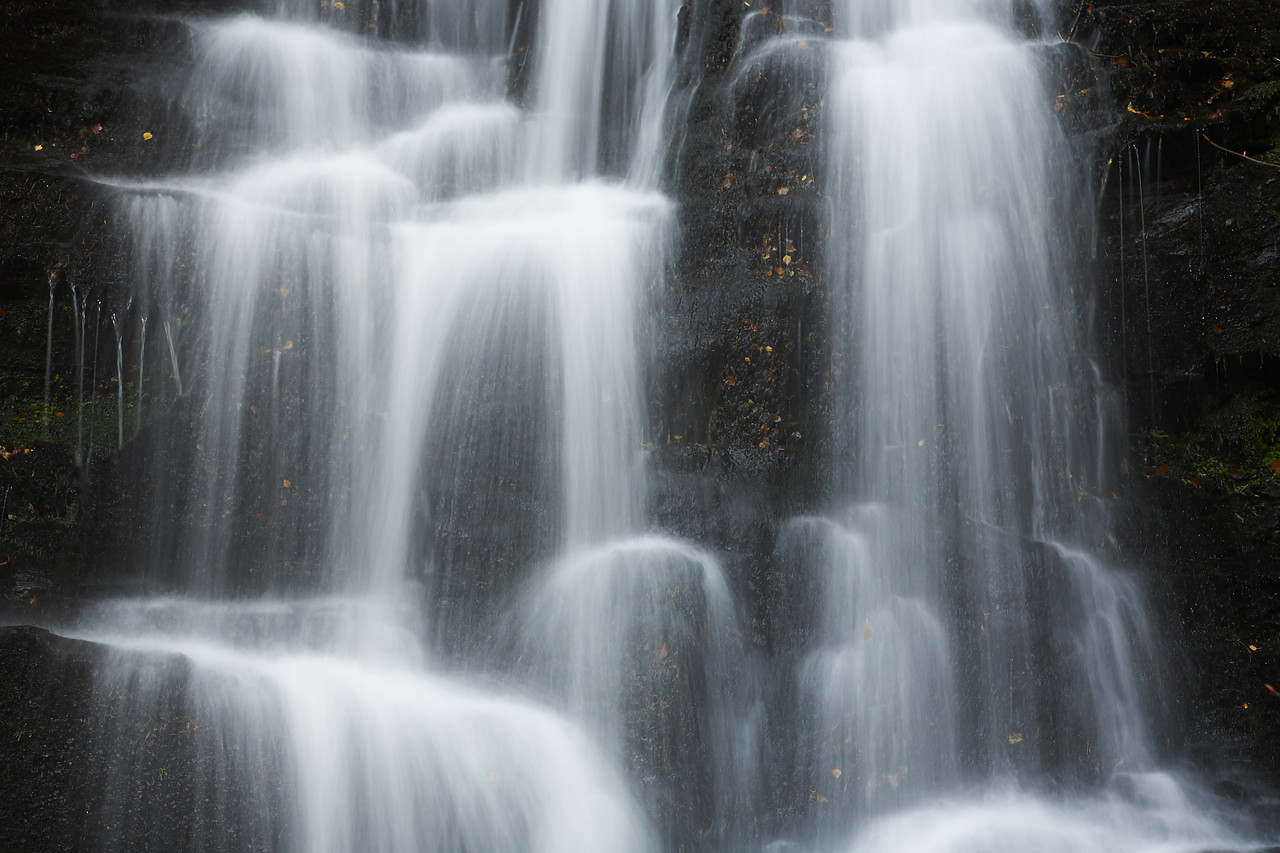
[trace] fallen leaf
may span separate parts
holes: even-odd
[[[153,138],[153,137],[152,133],[148,132],[143,132],[142,136],[144,140],[149,140]]]
[[[255,514],[255,516],[260,523],[264,525],[271,524],[271,516],[260,512]]]
[[[282,482],[283,487],[287,489],[292,487],[291,481],[287,479],[283,479]]]
[[[1021,733],[1013,733],[1008,736],[1008,744],[1014,745],[1022,742],[1025,739]]]
[[[787,187],[782,187],[777,190],[777,195],[784,196],[788,194],[789,190]]]
[[[723,380],[725,384],[731,386],[731,387],[736,386],[737,382],[736,377],[737,376],[731,375]]]
[[[834,768],[831,772],[832,778],[839,779],[842,775],[842,770],[838,768]]]

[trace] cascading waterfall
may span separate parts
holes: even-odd
[[[1073,214],[1072,154],[1047,107],[1042,44],[1002,28],[1016,10],[1003,2],[851,2],[836,4],[829,67],[828,193],[832,212],[831,269],[848,313],[837,319],[853,352],[837,423],[837,490],[852,502],[825,517],[793,520],[780,540],[781,553],[797,571],[819,572],[814,642],[801,663],[799,685],[812,736],[797,759],[825,808],[818,836],[831,844],[855,831],[854,850],[1149,849],[1222,843],[1225,831],[1188,809],[1188,796],[1173,778],[1157,772],[1148,723],[1155,717],[1151,631],[1136,583],[1102,561],[1114,471],[1108,469],[1115,399],[1089,360],[1079,327],[1073,257],[1062,225]],[[1092,805],[1041,803],[1028,794],[1046,774],[1105,785]],[[971,787],[975,779],[999,792],[971,805],[915,806]]]
[[[830,319],[846,363],[836,376],[829,507],[778,522],[774,560],[804,624],[769,657],[751,641],[740,590],[709,549],[652,531],[642,416],[650,334],[674,236],[673,203],[661,192],[680,0],[385,0],[328,4],[274,0],[260,13],[189,21],[193,64],[165,90],[192,130],[170,175],[110,181],[131,267],[131,293],[97,310],[90,401],[97,392],[97,337],[108,316],[116,344],[116,440],[123,446],[127,352],[138,351],[133,463],[149,494],[127,558],[154,595],[97,602],[62,632],[110,647],[96,678],[95,743],[115,758],[87,824],[86,848],[499,853],[688,850],[1020,851],[1189,850],[1247,847],[1192,784],[1157,769],[1154,642],[1137,583],[1106,563],[1120,399],[1089,358],[1066,223],[1075,210],[1071,151],[1047,106],[1042,42],[1010,30],[1009,20],[1046,13],[1011,0],[840,0],[826,23],[744,6],[740,68],[823,68]],[[147,754],[125,755],[129,730],[157,732],[193,769],[175,796]],[[528,7],[538,6],[523,109],[510,99],[508,60]],[[89,296],[71,289],[82,399]]]
[[[687,834],[712,828],[732,800],[727,749],[699,759],[719,729],[740,729],[723,671],[733,657],[734,610],[716,561],[691,546],[643,533],[646,495],[640,455],[641,317],[664,268],[670,204],[655,191],[663,104],[673,76],[675,2],[544,2],[529,112],[505,100],[506,0],[391,5],[389,21],[408,22],[423,50],[350,36],[312,19],[310,6],[190,23],[195,66],[172,93],[194,125],[191,162],[167,178],[116,185],[131,240],[140,317],[160,317],[178,401],[147,462],[157,524],[143,531],[132,556],[169,595],[101,603],[72,631],[115,649],[101,675],[104,729],[182,706],[200,776],[183,841],[194,849],[567,851],[651,849],[656,837],[639,808],[677,813],[687,795],[707,800]],[[123,765],[108,788],[93,842],[101,849],[126,849],[167,819]],[[448,672],[473,664],[521,685],[555,712]],[[619,765],[638,772],[680,763],[679,783],[650,784],[644,799],[622,783]],[[638,760],[631,721],[648,718],[661,705],[649,755]],[[574,663],[522,670],[519,654]],[[586,641],[596,649],[592,662],[559,653]],[[130,310],[112,314],[119,356]],[[646,664],[651,671],[637,692],[625,673]]]

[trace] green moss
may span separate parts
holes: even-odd
[[[78,447],[91,449],[98,455],[115,453],[118,443],[120,415],[114,379],[99,388],[95,399],[86,399],[82,407],[75,397],[55,386],[49,405],[29,395],[12,398],[0,408],[0,421],[3,425],[3,444],[9,447],[30,447],[39,442],[49,442],[73,451]],[[127,383],[124,397],[123,424],[125,441],[134,435],[138,422],[137,395],[131,383]],[[155,401],[145,393],[142,402],[142,422],[147,422]]]
[[[1263,498],[1262,491],[1280,489],[1280,400],[1269,394],[1234,396],[1223,406],[1202,419],[1197,430],[1172,435],[1158,430],[1148,430],[1143,436],[1148,458],[1152,461],[1151,471],[1154,475],[1183,481],[1194,487],[1225,495],[1249,498]]]

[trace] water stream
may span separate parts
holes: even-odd
[[[653,530],[642,411],[662,293],[677,234],[662,180],[674,88],[678,0],[541,0],[525,93],[507,93],[518,18],[536,5],[505,0],[388,0],[380,4],[280,2],[257,13],[190,21],[192,64],[167,86],[175,108],[190,121],[189,160],[147,181],[113,181],[128,226],[140,340],[126,335],[130,306],[110,310],[117,355],[117,437],[124,444],[126,342],[145,359],[147,317],[164,329],[148,370],[137,366],[136,421],[148,447],[132,457],[147,485],[152,524],[140,533],[130,558],[154,595],[98,602],[64,631],[112,650],[97,677],[101,737],[161,714],[179,695],[198,777],[176,821],[162,790],[115,766],[94,825],[94,850],[134,850],[168,820],[189,850],[466,852],[1204,850],[1249,845],[1192,784],[1160,769],[1150,724],[1158,718],[1155,639],[1138,583],[1107,563],[1111,493],[1121,436],[1120,395],[1099,374],[1084,340],[1075,278],[1080,268],[1062,231],[1077,197],[1072,155],[1046,102],[1041,41],[1010,28],[1014,6],[981,0],[836,3],[831,36],[814,20],[794,26],[825,40],[825,50],[765,31],[754,50],[825,65],[827,267],[851,364],[836,392],[832,469],[836,499],[808,515],[779,519],[772,560],[801,581],[805,641],[772,658],[750,641],[742,592],[710,547]],[[148,399],[173,384],[171,413],[143,430]],[[82,373],[87,292],[77,314]]]

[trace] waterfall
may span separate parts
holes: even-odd
[[[416,40],[380,44],[316,20],[302,4],[266,14],[191,21],[193,67],[168,87],[193,129],[188,162],[144,183],[114,182],[131,240],[137,297],[163,317],[178,401],[142,462],[155,515],[128,558],[165,595],[100,602],[71,631],[115,650],[100,674],[104,743],[118,721],[159,716],[177,701],[191,721],[184,733],[201,771],[193,786],[190,820],[170,822],[147,795],[131,801],[137,766],[117,765],[99,808],[95,847],[123,850],[164,823],[194,850],[265,846],[298,850],[652,850],[654,833],[616,767],[629,744],[616,724],[627,684],[594,683],[591,707],[562,702],[550,683],[483,649],[536,644],[549,624],[522,616],[519,636],[501,635],[504,608],[517,588],[582,598],[581,608],[613,582],[648,589],[647,600],[614,599],[612,614],[575,611],[570,618],[613,635],[611,667],[627,666],[626,643],[672,644],[664,673],[702,658],[694,643],[727,641],[731,616],[716,562],[683,544],[641,537],[646,497],[640,462],[641,319],[665,264],[670,204],[648,178],[621,185],[633,159],[657,163],[661,155],[621,144],[660,110],[673,63],[675,6],[664,2],[544,3],[538,79],[527,114],[505,99],[505,2],[418,5]],[[687,714],[722,695],[649,685]],[[617,40],[609,61],[580,50],[577,25]],[[461,664],[478,657],[507,685],[471,683]],[[679,582],[691,601],[664,607],[665,584]],[[598,548],[612,549],[611,563],[580,576]],[[170,317],[191,320],[176,342]]]
[[[1083,328],[1087,272],[1068,232],[1085,192],[1047,87],[1047,5],[1006,0],[844,0],[742,8],[738,50],[725,75],[729,98],[773,77],[772,112],[816,159],[796,180],[823,207],[821,228],[765,242],[772,282],[822,290],[829,395],[807,417],[827,419],[812,502],[742,547],[782,581],[767,590],[722,547],[732,508],[694,493],[686,539],[659,523],[648,403],[681,231],[668,166],[674,122],[705,80],[677,64],[683,15],[709,15],[710,5],[669,0],[267,0],[260,11],[184,20],[191,44],[183,70],[154,79],[182,137],[157,175],[105,178],[129,271],[129,291],[109,313],[116,344],[116,435],[138,505],[117,554],[136,593],[88,602],[56,629],[108,649],[93,678],[92,754],[102,793],[84,808],[86,850],[158,849],[498,853],[1133,851],[1250,849],[1247,824],[1161,761],[1159,647],[1141,586],[1109,548],[1125,420]],[[138,348],[135,436],[124,435],[126,353]],[[71,289],[82,380],[88,296]],[[787,80],[824,81],[821,95]]]

